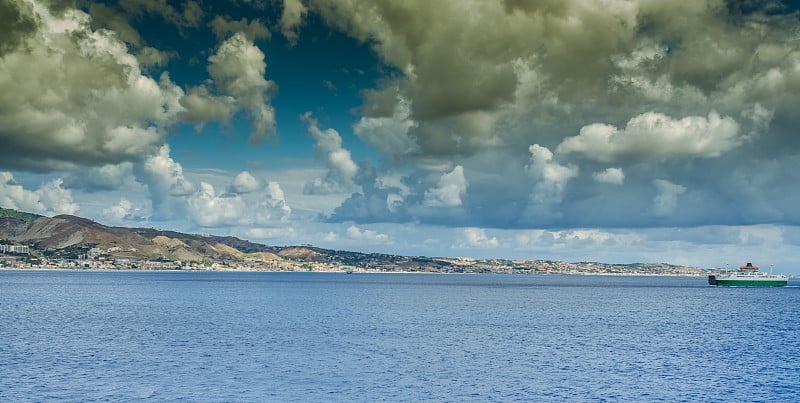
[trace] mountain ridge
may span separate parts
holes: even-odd
[[[473,259],[450,257],[407,256],[379,253],[367,253],[326,249],[308,245],[269,246],[230,236],[188,234],[169,230],[107,226],[79,216],[63,215],[48,217],[6,209],[0,209],[0,239],[30,245],[34,251],[87,250],[98,251],[114,259],[163,260],[210,264],[223,263],[229,267],[240,268],[254,262],[269,263],[256,270],[323,270],[402,271],[452,273],[565,273],[674,274],[693,270],[690,274],[704,274],[703,269],[691,268],[663,263],[612,264],[591,262],[572,263],[544,260]]]

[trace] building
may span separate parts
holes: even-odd
[[[29,254],[29,246],[19,245],[10,245],[0,244],[0,253],[4,253],[25,254]]]

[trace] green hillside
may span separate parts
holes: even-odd
[[[32,221],[43,216],[31,213],[21,212],[11,209],[0,208],[0,218],[8,217],[18,219],[27,222]]]

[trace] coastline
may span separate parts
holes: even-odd
[[[705,274],[670,273],[643,273],[639,272],[627,273],[573,272],[549,272],[545,273],[527,272],[508,272],[504,271],[490,272],[447,272],[425,271],[397,271],[375,270],[349,270],[345,269],[339,270],[273,270],[219,269],[138,269],[86,268],[64,267],[24,267],[20,268],[6,267],[0,267],[0,272],[4,271],[13,272],[29,271],[46,272],[50,271],[55,272],[138,272],[154,273],[158,272],[165,273],[198,273],[202,272],[215,273],[309,273],[364,274],[371,275],[394,274],[455,275],[473,275],[488,274],[518,276],[527,276],[531,275],[544,276],[559,276],[563,275],[617,277],[705,277]],[[788,278],[795,278],[793,275]]]

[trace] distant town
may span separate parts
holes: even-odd
[[[0,208],[0,269],[142,270],[252,271],[275,272],[463,273],[635,275],[684,276],[703,276],[719,272],[717,270],[658,263],[615,264],[592,262],[571,263],[551,260],[476,259],[463,257],[406,256],[381,253],[368,253],[325,249],[309,245],[289,246],[268,246],[229,236],[200,235],[144,228],[110,227],[84,218],[68,215],[50,217]]]
[[[611,264],[591,262],[573,263],[543,260],[514,260],[492,259],[411,257],[379,254],[368,255],[360,254],[354,259],[347,259],[353,252],[332,253],[328,256],[317,256],[314,260],[304,257],[293,259],[287,258],[265,259],[207,259],[200,261],[186,261],[161,258],[149,259],[119,256],[127,251],[118,248],[72,247],[58,250],[54,249],[37,250],[28,245],[16,245],[2,244],[0,248],[0,269],[61,269],[84,270],[190,270],[223,271],[318,272],[400,272],[437,273],[557,274],[631,275],[690,276],[703,276],[715,271],[711,270],[660,263]]]

